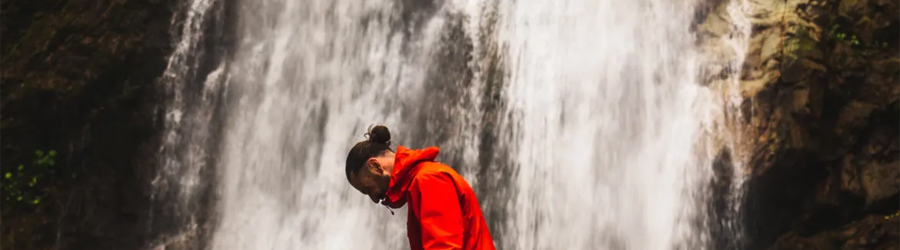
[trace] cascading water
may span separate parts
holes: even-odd
[[[514,223],[516,243],[514,249],[590,249],[594,248],[629,249],[670,249],[690,236],[687,220],[697,204],[684,193],[709,166],[695,155],[695,141],[704,125],[708,93],[697,81],[698,72],[697,53],[693,45],[693,36],[688,30],[692,14],[690,6],[678,1],[546,1],[541,3],[509,4],[502,37],[510,44],[509,53],[515,57],[507,98],[519,124],[516,161],[520,164],[517,184],[520,188],[511,210],[517,213]]]
[[[377,1],[246,1],[241,3],[239,42],[230,70],[233,105],[225,134],[221,166],[222,173],[220,210],[221,221],[212,241],[213,249],[385,249],[401,247],[402,219],[390,217],[387,210],[370,203],[348,185],[342,169],[347,146],[360,139],[369,122],[379,121],[399,130],[397,112],[392,112],[390,100],[398,101],[400,91],[411,88],[420,80],[422,46],[411,44],[402,52],[398,40],[403,38],[400,32],[391,30],[391,3]]]
[[[694,3],[687,1],[411,1],[318,1],[235,1],[236,37],[230,56],[215,65],[205,78],[185,74],[193,66],[181,54],[200,46],[193,34],[212,0],[194,0],[193,23],[184,24],[185,48],[173,55],[169,78],[186,78],[167,88],[177,94],[187,84],[203,85],[194,106],[185,106],[182,94],[170,98],[168,122],[170,134],[181,135],[182,152],[169,154],[161,179],[175,180],[187,195],[197,184],[197,164],[215,168],[216,198],[212,234],[207,245],[213,249],[407,249],[404,208],[392,215],[349,186],[342,170],[347,151],[373,122],[390,127],[397,145],[442,147],[441,159],[460,171],[475,188],[499,249],[699,249],[707,233],[690,222],[703,217],[703,198],[694,196],[710,177],[714,147],[709,142],[717,108],[716,92],[700,83],[704,53],[697,48],[691,27]],[[219,124],[221,133],[211,133],[206,123]],[[183,117],[193,117],[186,126]],[[181,144],[167,142],[168,148]]]

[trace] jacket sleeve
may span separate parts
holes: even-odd
[[[420,223],[422,244],[423,248],[428,250],[439,249],[463,249],[463,218],[456,187],[451,177],[438,173],[417,179],[410,189],[410,196],[418,200],[414,207],[410,207]]]

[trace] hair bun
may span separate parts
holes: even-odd
[[[372,127],[366,135],[368,136],[368,140],[374,142],[382,144],[389,145],[391,137],[390,133],[387,127],[382,125],[379,125]]]

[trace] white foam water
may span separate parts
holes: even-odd
[[[708,120],[709,92],[698,84],[698,56],[689,27],[693,11],[690,5],[681,1],[532,1],[527,4],[510,2],[503,9],[506,13],[501,37],[509,43],[509,54],[514,58],[508,95],[512,113],[518,117],[519,130],[510,132],[522,137],[515,146],[519,165],[517,184],[520,189],[510,210],[516,218],[512,223],[516,249],[668,249],[676,247],[692,235],[688,222],[695,212],[696,201],[687,196],[687,189],[700,188],[695,184],[708,174],[709,160],[697,157],[695,144],[700,131]]]

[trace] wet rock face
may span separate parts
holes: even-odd
[[[159,127],[154,104],[158,102],[154,82],[166,67],[166,57],[170,52],[169,26],[176,1],[161,0],[91,1],[80,0],[62,1],[20,1],[2,0],[3,12],[0,22],[3,35],[0,50],[2,57],[2,126],[2,173],[36,180],[33,186],[20,186],[25,202],[3,188],[2,248],[14,249],[138,249],[149,233],[146,228],[151,205],[147,186],[156,166],[154,155]],[[52,163],[35,161],[36,150],[55,153]]]
[[[866,0],[833,2],[829,1],[777,1],[757,0],[750,2],[754,9],[751,15],[753,31],[741,78],[743,134],[750,138],[751,152],[749,164],[752,175],[746,186],[742,213],[747,249],[886,249],[897,244],[899,224],[876,219],[900,211],[900,160],[900,132],[900,101],[900,59],[896,56],[900,50],[900,18],[897,1]],[[877,234],[880,240],[863,244],[856,238],[836,233],[856,229],[852,235]]]
[[[707,246],[708,249],[741,249],[739,238],[741,229],[739,223],[735,223],[738,215],[735,209],[734,202],[739,197],[735,197],[734,186],[735,168],[733,164],[732,154],[730,148],[722,148],[714,160],[712,166],[714,175],[710,182],[709,191],[709,201],[706,208],[707,212],[707,218],[705,227],[709,229],[711,239]]]
[[[900,232],[900,217],[892,216],[882,216],[872,215],[846,225],[839,229],[824,231],[811,236],[806,237],[800,236],[793,232],[790,232],[781,237],[770,249],[775,250],[802,249],[836,249],[861,250],[865,249],[880,250],[895,249],[900,243],[897,236]],[[835,242],[840,242],[840,245],[835,245]]]

